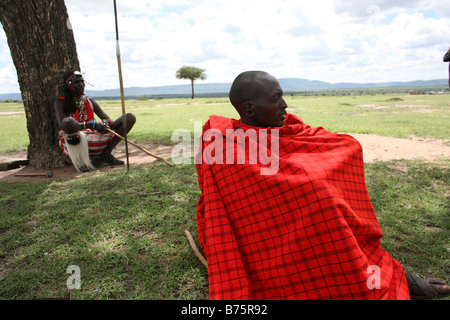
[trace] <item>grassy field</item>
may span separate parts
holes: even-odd
[[[346,133],[372,133],[380,135],[406,138],[412,135],[421,137],[438,138],[450,138],[450,98],[448,94],[425,95],[409,95],[379,94],[381,95],[343,96],[287,96],[286,100],[289,106],[289,112],[298,115],[307,123],[313,126],[322,126],[330,131]],[[195,122],[204,123],[211,114],[238,118],[238,114],[230,104],[228,98],[201,98],[197,99],[126,100],[126,110],[135,114],[137,118],[137,123],[129,135],[131,141],[138,143],[153,142],[171,144],[171,133],[177,129],[186,129],[193,132]],[[5,129],[0,132],[0,153],[12,152],[18,149],[26,149],[29,142],[26,127],[25,115],[17,112],[23,112],[23,105],[19,103],[0,103],[0,126]],[[121,106],[120,101],[111,100],[97,101],[112,119],[121,116]]]
[[[196,171],[194,165],[181,165],[171,168],[162,163],[117,170],[108,173],[92,172],[84,174],[81,178],[58,181],[45,180],[39,183],[16,183],[0,182],[0,300],[29,299],[36,297],[62,297],[67,293],[68,267],[74,265],[81,269],[81,288],[72,291],[72,299],[87,300],[97,299],[196,300],[208,299],[207,271],[193,253],[183,233],[187,229],[196,237],[196,221],[195,212],[199,194]],[[401,160],[366,164],[366,175],[369,192],[384,235],[382,246],[410,272],[425,277],[438,277],[450,282],[449,240],[450,184],[450,159],[442,159],[435,162]],[[378,134],[397,137],[415,135],[421,137],[450,138],[449,95],[402,96],[396,95],[332,97],[286,97],[292,113],[299,115],[306,122],[314,126],[321,125],[330,131]],[[171,131],[182,128],[193,131],[194,121],[205,122],[210,114],[238,117],[225,98],[203,99],[127,100],[127,111],[135,113],[138,121],[129,137],[134,143],[157,142],[171,144]],[[24,115],[4,112],[20,112],[24,107],[19,103],[0,103],[0,125],[11,130],[3,130],[0,154],[26,148],[28,142]],[[110,116],[119,116],[121,112],[119,101],[99,101]]]

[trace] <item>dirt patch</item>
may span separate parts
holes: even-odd
[[[27,166],[7,171],[0,171],[0,181],[29,182],[34,182],[41,181],[45,179],[51,179],[59,180],[71,177],[80,177],[84,174],[79,172],[72,166],[68,166],[63,168],[51,169],[52,177],[48,178],[47,175],[48,170],[35,170],[34,168]],[[129,163],[130,168],[137,165],[144,164],[148,164],[161,161],[151,156],[131,145],[128,145]],[[168,146],[151,144],[140,144],[140,146],[155,155],[163,158],[167,160],[171,157],[172,146]],[[122,141],[113,151],[113,155],[119,159],[125,161],[125,166],[112,166],[104,165],[103,168],[99,169],[99,172],[106,172],[119,169],[126,167],[126,158],[125,145]],[[13,153],[0,155],[0,163],[9,162],[27,159],[27,151],[22,151]],[[43,176],[28,176],[31,175],[35,175],[37,174],[43,174]]]
[[[386,161],[402,159],[423,159],[431,161],[441,158],[450,158],[450,139],[431,139],[412,137],[408,139],[404,139],[380,136],[371,134],[350,134],[361,143],[363,150],[364,161],[368,163],[379,161]]]
[[[432,108],[437,106],[429,105],[410,105],[406,104],[402,105],[386,105],[366,104],[362,104],[360,105],[356,105],[356,107],[368,107],[372,108],[376,110],[385,109],[391,109],[395,108],[400,109],[409,109],[406,111],[410,112],[421,113],[430,113],[434,112],[439,111],[438,109],[434,109]],[[399,111],[395,112],[392,113],[399,113]]]
[[[413,137],[409,139],[403,139],[365,134],[350,134],[360,142],[363,148],[364,162],[369,163],[379,161],[387,161],[399,159],[424,159],[430,161],[434,161],[440,158],[450,158],[450,139],[445,140],[429,139]],[[18,175],[42,173],[46,175],[46,171],[39,171],[27,166],[22,168],[6,171],[0,171],[0,181],[16,181],[33,182],[40,181],[44,179],[64,179],[70,177],[82,176],[83,174],[76,171],[73,166],[52,170],[53,177],[49,178],[45,176],[36,177],[16,176]],[[130,167],[143,164],[148,164],[153,163],[158,160],[131,145],[128,146],[129,156],[129,163]],[[171,152],[173,147],[169,146],[149,144],[142,144],[141,147],[156,155],[170,160]],[[0,163],[18,160],[25,160],[27,156],[26,151],[4,155],[0,155]],[[114,151],[113,155],[126,162],[125,144],[121,142]],[[123,166],[104,166],[99,172],[106,172],[125,167]]]

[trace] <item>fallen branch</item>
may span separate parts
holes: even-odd
[[[188,230],[185,230],[184,233],[185,234],[194,253],[204,266],[207,268],[207,262],[206,260],[198,249],[195,243],[191,234]]]

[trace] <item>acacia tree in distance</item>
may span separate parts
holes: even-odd
[[[179,79],[190,79],[191,81],[192,93],[192,97],[190,98],[194,99],[194,81],[198,79],[205,80],[206,78],[205,70],[203,69],[198,68],[190,66],[182,66],[176,73],[176,78]]]
[[[74,37],[69,21],[67,9],[63,0],[36,0],[30,1],[0,0],[0,21],[6,35],[12,58],[16,69],[26,116],[28,133],[30,142],[28,148],[28,159],[32,167],[39,169],[46,169],[58,167],[70,164],[67,157],[63,155],[58,145],[58,126],[53,106],[53,102],[58,93],[58,85],[61,81],[66,70],[70,69],[79,70],[79,64]]]

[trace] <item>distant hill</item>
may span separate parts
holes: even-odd
[[[334,84],[326,82],[315,80],[312,81],[304,79],[292,78],[284,78],[279,80],[281,87],[286,91],[302,91],[319,90],[342,89],[374,88],[406,87],[423,87],[444,86],[448,86],[448,79],[425,80],[419,80],[407,82],[393,82],[371,83],[351,83],[347,82],[337,83]]]
[[[448,79],[425,80],[419,80],[407,82],[393,82],[371,83],[351,83],[347,82],[337,83],[330,83],[322,81],[296,78],[280,78],[279,82],[284,91],[310,91],[319,90],[377,88],[404,87],[423,87],[448,86]],[[190,96],[191,92],[191,84],[184,84],[182,85],[156,86],[154,87],[129,87],[124,89],[126,98],[137,98],[142,97],[157,98],[174,97],[178,96],[183,97]],[[217,95],[218,96],[226,96],[231,86],[231,83],[212,83],[210,84],[198,83],[194,86],[196,97]],[[86,94],[94,98],[115,99],[120,98],[120,89],[110,89],[108,90],[86,90]],[[9,100],[21,100],[21,93],[12,93],[10,94],[0,94],[0,101]]]
[[[145,96],[149,97],[162,96],[174,96],[178,95],[183,96],[191,95],[192,88],[190,84],[186,84],[184,85],[156,86],[157,87],[132,87],[124,88],[124,93],[126,97],[141,97]],[[206,94],[213,95],[215,94],[228,93],[228,92],[232,84],[223,83],[201,84],[199,83],[194,85],[195,95],[198,96]],[[92,90],[86,90],[86,94],[92,97],[120,97],[120,89],[111,89],[109,90],[104,90],[100,91]]]

